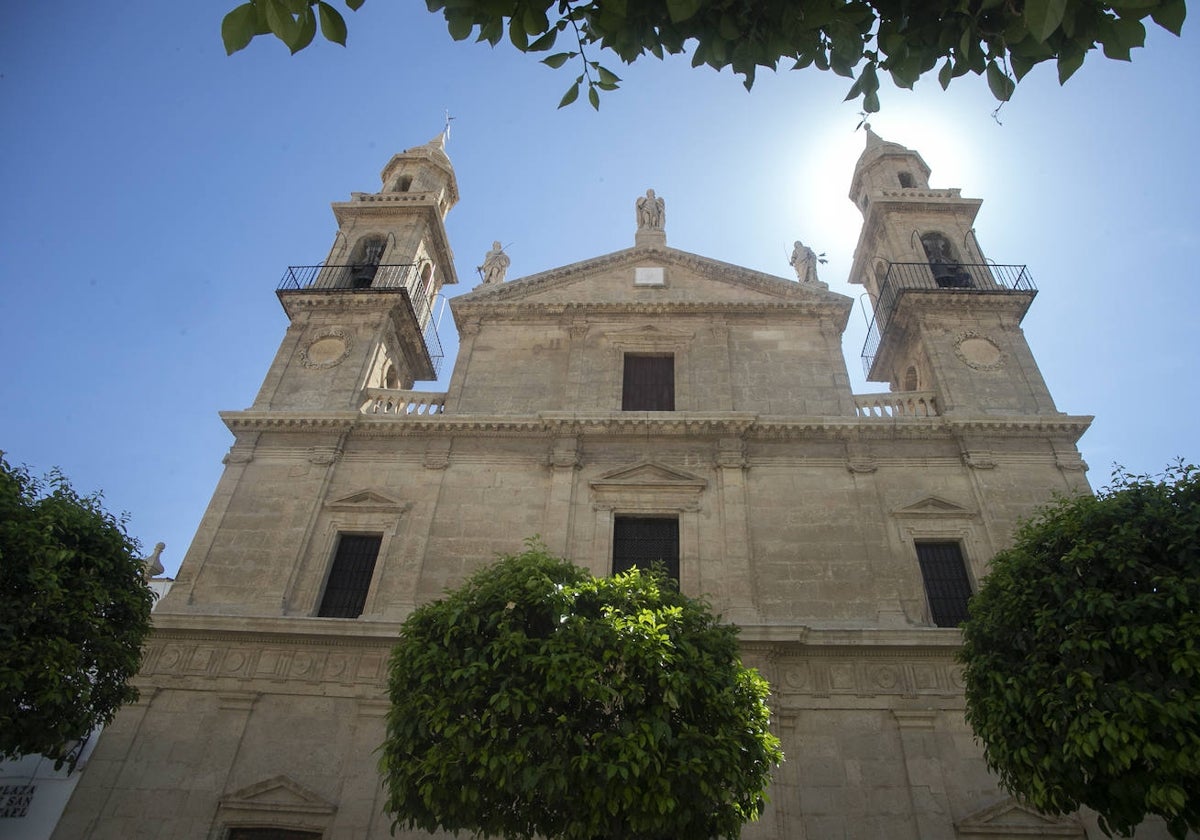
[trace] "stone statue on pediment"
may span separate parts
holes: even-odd
[[[653,189],[648,189],[646,195],[638,198],[636,204],[637,225],[639,231],[646,230],[663,231],[665,223],[665,202],[661,197],[657,197]]]
[[[798,283],[816,285],[828,288],[826,284],[819,280],[817,270],[818,264],[826,262],[822,255],[818,255],[809,247],[804,245],[801,241],[797,240],[794,244],[793,250],[788,262],[795,270]]]
[[[510,258],[505,254],[500,241],[494,241],[492,249],[488,251],[481,266],[477,269],[481,274],[483,284],[487,285],[503,283],[507,269],[511,263]]]

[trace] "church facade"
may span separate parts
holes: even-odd
[[[957,624],[992,555],[1007,544],[1019,519],[1053,494],[1088,490],[1076,443],[1091,419],[1057,411],[1019,326],[1037,292],[1025,268],[988,260],[973,233],[980,201],[928,186],[929,169],[917,153],[869,133],[849,193],[865,219],[850,278],[868,290],[876,318],[863,356],[872,380],[889,384],[886,393],[852,394],[841,339],[852,301],[818,281],[814,254],[797,242],[794,279],[776,277],[671,248],[666,244],[664,204],[651,192],[639,201],[633,247],[526,277],[506,281],[507,257],[497,242],[482,268],[483,284],[450,302],[461,346],[445,393],[414,390],[415,382],[435,379],[441,350],[431,324],[432,303],[444,285],[458,283],[443,220],[458,199],[457,181],[441,139],[394,156],[382,172],[382,188],[332,205],[340,229],[322,266],[290,268],[277,293],[291,323],[252,407],[220,415],[235,437],[219,483],[172,590],[161,602],[139,682],[143,697],[107,728],[55,837],[194,840],[332,840],[389,837],[374,753],[384,734],[386,662],[400,623],[411,610],[536,533],[555,551],[600,575],[650,556],[667,558],[686,593],[706,596],[724,617],[740,625],[744,658],[771,681],[773,718],[788,758],[774,776],[767,813],[744,830],[744,838],[888,838],[892,840],[1100,836],[1088,818],[1046,818],[1012,801],[998,789],[964,720]]]

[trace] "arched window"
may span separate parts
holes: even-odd
[[[918,374],[915,366],[909,366],[905,374],[903,386],[903,391],[916,391],[919,387],[919,383]]]
[[[900,186],[903,188],[911,188],[915,187],[914,179],[910,173],[906,172],[900,172],[898,175]]]
[[[962,266],[954,246],[946,236],[938,232],[932,232],[921,235],[921,242],[938,288],[969,288],[973,286],[970,275]]]
[[[411,175],[402,175],[395,181],[394,191],[399,192],[406,192],[410,190],[413,180]]]
[[[384,376],[384,387],[390,389],[399,389],[399,384],[398,375],[395,366],[392,364],[388,364]]]
[[[370,287],[377,273],[386,245],[386,241],[382,236],[373,235],[360,240],[355,249],[355,257],[351,260],[350,275],[350,286],[357,289]]]

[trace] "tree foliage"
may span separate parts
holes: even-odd
[[[617,88],[620,78],[587,56],[588,47],[600,47],[629,64],[644,56],[690,51],[693,65],[733,69],[750,89],[758,67],[804,69],[811,66],[854,79],[846,99],[861,98],[865,112],[879,110],[879,79],[885,72],[900,88],[911,88],[919,78],[936,70],[941,87],[968,73],[984,75],[994,96],[1003,102],[1011,97],[1016,83],[1037,63],[1054,60],[1061,84],[1077,71],[1089,52],[1099,47],[1109,59],[1129,60],[1131,49],[1144,46],[1146,18],[1178,35],[1186,15],[1186,0],[924,0],[915,3],[892,0],[425,0],[430,11],[442,11],[451,37],[461,41],[473,36],[494,46],[505,40],[523,53],[550,53],[541,62],[556,69],[573,60],[581,71],[559,105],[574,102],[585,84],[592,107],[599,106],[599,92]],[[256,35],[275,35],[295,53],[313,42],[318,26],[326,39],[345,45],[348,30],[341,14],[325,0],[247,0],[227,14],[221,27],[224,44],[230,54],[245,47]],[[570,44],[567,51],[551,53],[563,32]],[[366,0],[344,0],[348,9],[357,10]]]
[[[685,596],[658,572],[633,571],[610,578],[596,578],[533,542],[523,554],[503,558],[442,599],[417,609],[405,623],[390,664],[390,709],[380,764],[394,827],[471,832],[506,838],[668,840],[683,837],[738,838],[742,824],[760,814],[771,767],[782,759],[778,739],[768,731],[767,682],[740,663],[734,626],[720,624],[705,603]]]
[[[80,496],[57,470],[40,482],[22,468],[11,467],[0,454],[0,759],[41,753],[74,767],[75,757],[67,754],[71,742],[82,738],[97,726],[111,720],[119,706],[136,699],[139,693],[126,683],[139,667],[142,643],[147,633],[153,594],[145,583],[137,544],[126,534],[124,524],[103,510],[99,495]]]
[[[1200,828],[1200,470],[1179,463],[1160,478],[1116,474],[1112,487],[1098,495],[1059,499],[1022,527],[1013,548],[996,555],[988,578],[970,604],[970,618],[963,626],[967,717],[984,746],[987,761],[1009,791],[1048,813],[1068,813],[1083,805],[1098,811],[1104,831],[1128,834],[1149,814],[1162,815],[1175,838]]]

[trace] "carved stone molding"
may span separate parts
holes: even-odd
[[[254,459],[253,449],[246,447],[240,447],[235,444],[227,453],[224,457],[222,463],[228,465],[241,465],[251,463]]]
[[[575,436],[564,436],[556,439],[553,444],[550,454],[550,465],[556,468],[569,468],[578,469],[581,465],[579,446],[579,439]]]
[[[310,463],[320,466],[327,466],[338,462],[342,456],[342,452],[340,447],[309,447],[307,457]]]
[[[778,678],[774,685],[775,691],[786,704],[789,697],[816,697],[827,698],[837,696],[864,698],[886,696],[907,698],[928,697],[949,698],[956,704],[962,693],[961,667],[949,656],[943,659],[909,658],[901,654],[884,658],[873,656],[824,656],[805,658],[779,656],[776,671]]]
[[[746,468],[748,464],[745,448],[745,442],[739,438],[724,437],[718,440],[715,458],[715,465],[722,468]]]
[[[973,469],[992,469],[996,467],[997,463],[991,450],[967,450],[962,453],[962,459],[964,464]]]
[[[595,414],[541,412],[535,416],[457,416],[453,414],[417,415],[370,415],[357,412],[317,415],[295,412],[248,410],[220,413],[228,428],[235,432],[269,431],[273,432],[350,431],[355,435],[392,436],[441,434],[543,436],[548,434],[637,435],[691,436],[696,435],[731,436],[762,440],[826,439],[889,440],[907,439],[920,440],[949,439],[967,434],[1014,438],[1060,437],[1070,444],[1078,440],[1090,425],[1092,417],[1067,415],[1015,416],[980,419],[962,419],[940,416],[905,419],[834,416],[796,420],[766,419],[750,413],[675,412],[673,416],[649,418],[626,412],[599,412]]]
[[[282,645],[270,642],[258,644],[249,641],[227,642],[223,643],[201,639],[154,639],[147,645],[141,674],[162,687],[165,679],[197,680],[213,688],[219,686],[214,681],[285,683],[303,684],[315,688],[325,685],[358,686],[381,690],[386,681],[387,647],[353,647],[318,645]],[[223,691],[221,695],[222,708],[242,708],[252,704],[257,693]]]
[[[450,460],[451,441],[446,439],[433,439],[427,443],[423,464],[427,469],[442,470],[448,468]]]

